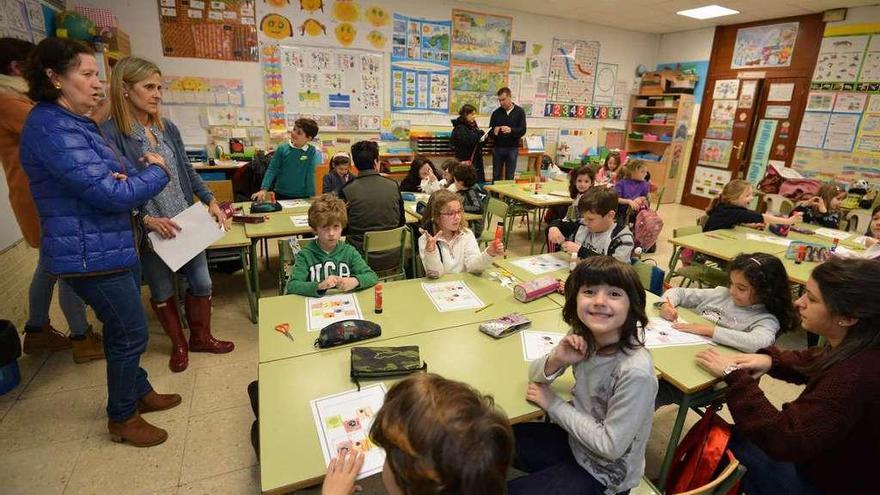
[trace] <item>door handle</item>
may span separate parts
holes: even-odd
[[[736,150],[736,157],[737,161],[741,161],[744,149],[744,143],[745,142],[741,141],[736,145],[732,146],[733,149]]]

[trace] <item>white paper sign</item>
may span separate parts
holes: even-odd
[[[170,269],[175,272],[209,246],[224,236],[225,232],[222,228],[209,213],[206,206],[201,203],[195,203],[172,219],[181,227],[174,238],[164,239],[158,234],[152,231],[148,235],[154,250]]]

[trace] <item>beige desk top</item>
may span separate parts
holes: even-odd
[[[557,181],[547,181],[540,184],[540,194],[535,193],[535,183],[530,183],[514,184],[509,183],[505,184],[494,184],[485,186],[486,190],[512,199],[531,206],[543,208],[551,206],[562,205],[571,205],[572,199],[567,195],[568,187],[568,183]],[[554,194],[550,194],[551,191],[562,192],[566,192],[565,196],[558,196]]]

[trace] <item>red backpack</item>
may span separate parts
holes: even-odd
[[[731,434],[731,426],[722,419],[716,415],[716,408],[710,405],[702,417],[691,429],[681,441],[676,450],[668,475],[665,493],[675,494],[684,492],[701,487],[711,482],[727,465],[731,461],[736,460],[727,447]],[[739,482],[728,491],[727,495],[735,495],[739,493]]]
[[[635,221],[633,231],[634,242],[636,247],[640,247],[644,250],[650,249],[656,243],[664,224],[662,219],[657,212],[649,208],[645,208],[638,212]]]

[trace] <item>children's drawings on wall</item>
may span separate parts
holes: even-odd
[[[451,21],[431,20],[409,17],[394,13],[392,42],[391,95],[391,111],[427,111],[449,113],[450,74],[449,70],[451,25]]]
[[[713,104],[710,116],[710,120],[706,132],[706,137],[708,138],[729,140],[732,139],[733,126],[737,104],[737,100],[713,100]]]
[[[767,68],[772,67],[790,67],[798,31],[798,22],[794,22],[738,29],[731,64],[731,69]]]
[[[167,105],[182,104],[189,105],[244,106],[244,84],[241,79],[208,78],[199,76],[180,76],[162,75],[162,85],[164,89],[162,103]]]
[[[700,150],[699,159],[699,163],[712,166],[726,168],[730,160],[732,141],[713,139],[703,139]]]
[[[712,99],[737,99],[740,81],[737,79],[731,79],[729,80],[717,80],[716,79]]]
[[[466,103],[474,105],[482,115],[490,113],[497,107],[495,94],[499,88],[507,86],[507,76],[509,68],[512,24],[512,17],[494,15],[457,9],[452,10],[451,69],[451,98],[450,109],[456,110]]]
[[[728,170],[722,170],[699,166],[695,167],[692,185],[691,194],[697,196],[708,198],[716,198],[723,188],[731,180],[731,172]]]
[[[384,6],[373,3],[364,3],[353,0],[317,0],[279,1],[256,1],[261,42],[273,42],[298,46],[305,45],[338,48],[355,48],[369,50],[391,51],[391,30],[392,18],[389,10]]]

